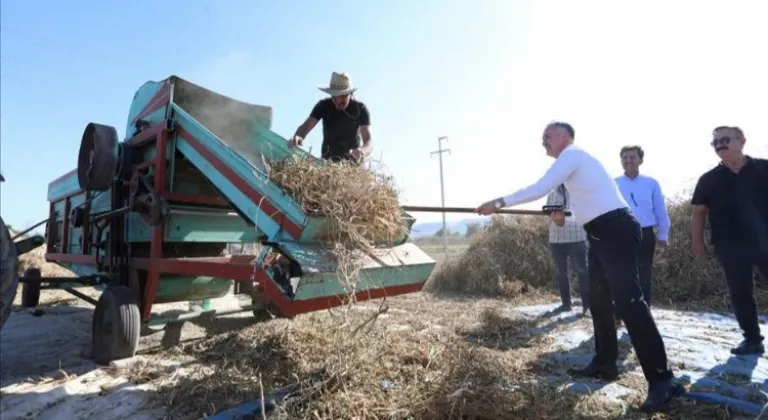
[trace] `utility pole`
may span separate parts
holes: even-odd
[[[431,158],[432,156],[437,155],[439,159],[440,178],[441,192],[441,197],[442,207],[445,208],[445,195],[444,186],[443,163],[443,153],[448,152],[446,153],[450,154],[450,149],[443,149],[442,145],[442,141],[446,141],[449,139],[445,136],[443,136],[438,138],[438,150],[430,153]],[[447,226],[446,221],[446,214],[444,211],[442,214],[442,229],[444,245],[444,252],[447,259],[448,253]]]

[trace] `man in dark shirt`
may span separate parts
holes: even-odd
[[[371,140],[369,112],[365,104],[353,98],[352,95],[356,90],[347,74],[333,72],[328,86],[317,86],[322,91],[328,93],[331,97],[319,101],[312,110],[309,117],[298,127],[294,136],[288,141],[291,147],[302,146],[305,138],[321,119],[323,122],[323,140],[321,148],[321,157],[326,160],[337,161],[345,160],[360,163],[370,155],[373,146]]]
[[[709,252],[704,240],[704,219],[708,214],[711,230],[711,240],[715,254],[723,268],[730,294],[734,312],[745,339],[731,351],[734,355],[764,354],[764,347],[760,329],[754,291],[753,266],[757,268],[768,279],[768,160],[743,155],[743,149],[746,139],[739,127],[718,127],[713,132],[712,146],[721,160],[720,164],[702,175],[699,179],[692,196],[692,246],[694,254],[705,257]]]

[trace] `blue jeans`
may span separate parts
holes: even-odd
[[[568,259],[570,258],[576,268],[580,286],[580,293],[582,300],[582,306],[584,310],[589,309],[589,279],[587,267],[587,254],[586,241],[581,242],[563,243],[550,243],[550,250],[555,266],[557,284],[559,288],[562,302],[564,306],[571,308],[571,303],[570,282],[568,272]]]

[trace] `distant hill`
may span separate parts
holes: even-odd
[[[418,223],[417,221],[412,230],[412,237],[417,238],[433,236],[442,228],[442,222]],[[447,221],[446,224],[449,231],[463,234],[466,232],[468,224],[477,223],[485,224],[491,221],[489,217],[479,217],[477,218],[470,218],[457,221]]]

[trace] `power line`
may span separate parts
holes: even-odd
[[[445,208],[445,194],[444,187],[443,164],[443,153],[447,153],[450,154],[450,149],[443,149],[442,145],[442,141],[447,141],[448,139],[446,136],[438,137],[438,150],[430,153],[430,157],[437,155],[439,159],[441,194],[441,199],[442,207]],[[447,259],[448,253],[447,227],[446,220],[446,213],[442,212],[442,230],[444,245],[444,252]]]

